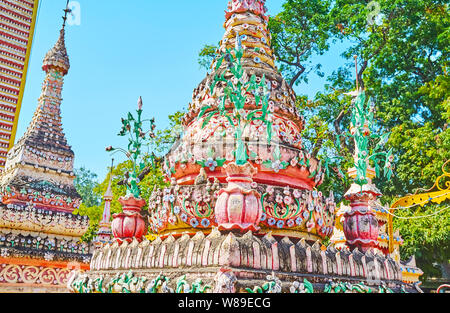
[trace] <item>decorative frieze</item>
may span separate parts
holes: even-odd
[[[6,205],[0,205],[0,229],[14,229],[32,232],[78,237],[78,240],[87,230],[89,226],[89,220],[84,216],[74,215],[70,213],[60,212],[45,209],[37,208],[33,206],[25,206],[10,204]]]
[[[259,184],[255,184],[254,189],[261,194],[262,208],[262,215],[260,225],[263,229],[262,232],[279,229],[284,230],[298,231],[300,237],[302,231],[315,234],[319,237],[332,235],[335,217],[335,204],[332,192],[327,198],[320,192],[281,187]],[[184,186],[175,185],[164,189],[155,189],[149,200],[149,207],[150,215],[149,219],[151,230],[157,233],[167,233],[177,229],[184,230],[188,228],[209,230],[217,224],[214,209],[220,189],[225,186],[216,180],[212,184],[209,179],[204,185]]]

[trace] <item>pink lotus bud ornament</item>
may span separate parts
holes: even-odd
[[[135,238],[140,242],[145,234],[145,222],[140,213],[142,207],[145,207],[146,201],[142,199],[137,199],[132,196],[118,198],[120,203],[121,203],[123,208],[123,212],[118,214],[113,214],[113,220],[111,226],[112,231],[115,239],[120,243],[124,241],[131,242]]]
[[[261,219],[262,213],[261,195],[257,191],[252,189],[251,185],[253,181],[252,178],[257,171],[251,164],[247,163],[241,166],[234,163],[230,163],[224,167],[228,177],[228,186],[220,190],[215,208],[215,212],[219,230],[238,230],[242,232],[250,231],[259,231],[258,225]]]
[[[362,193],[352,194],[345,198],[351,201],[351,210],[350,210],[344,214],[343,230],[345,235],[347,244],[351,250],[358,248],[360,251],[365,252],[369,249],[378,247],[379,224],[375,212],[372,211],[369,206],[369,200],[374,196],[364,191]]]

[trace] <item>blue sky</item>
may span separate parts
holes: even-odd
[[[143,96],[145,117],[155,117],[159,129],[168,125],[168,115],[186,107],[191,100],[193,90],[204,77],[206,72],[197,63],[198,53],[204,44],[217,44],[223,36],[224,11],[228,0],[178,0],[168,1],[146,0],[79,0],[81,7],[81,25],[66,27],[66,44],[71,63],[71,69],[66,77],[63,92],[62,117],[65,134],[75,153],[75,168],[83,166],[98,174],[100,182],[106,174],[111,158],[105,150],[106,145],[126,147],[125,140],[116,136],[121,126],[120,119],[136,107],[138,97]],[[16,140],[23,135],[36,108],[44,73],[41,69],[42,61],[46,53],[56,42],[61,26],[65,0],[42,0],[40,8]],[[308,86],[303,85],[296,88],[297,92],[312,96],[323,87],[324,79],[312,76]],[[337,68],[339,53],[334,51],[316,60],[323,64],[326,74]],[[269,15],[275,15],[281,11],[283,0],[267,0]]]

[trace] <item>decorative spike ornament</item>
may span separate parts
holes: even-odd
[[[114,154],[120,152],[124,154],[132,163],[132,167],[131,171],[128,175],[126,183],[127,189],[127,196],[133,196],[136,198],[140,198],[140,190],[138,186],[139,182],[139,174],[145,169],[145,160],[148,156],[150,159],[150,163],[153,167],[155,163],[155,158],[154,154],[148,155],[144,155],[141,150],[146,143],[146,137],[153,138],[154,136],[155,123],[154,119],[146,120],[142,120],[143,106],[143,102],[142,97],[138,97],[137,114],[135,118],[131,112],[127,113],[127,118],[122,118],[122,127],[120,132],[118,135],[122,137],[128,135],[129,135],[129,142],[127,150],[119,148],[107,147],[105,150]],[[150,125],[148,131],[144,132],[143,127],[144,122],[148,122]]]
[[[358,92],[350,94],[354,97],[351,121],[350,137],[354,139],[355,145],[354,163],[355,167],[347,171],[354,182],[344,196],[350,203],[351,209],[344,213],[343,229],[346,239],[346,244],[352,249],[358,248],[364,253],[374,248],[378,248],[378,241],[379,229],[382,223],[377,219],[375,211],[370,206],[375,200],[382,195],[376,186],[372,183],[372,179],[379,174],[379,163],[389,164],[391,152],[382,152],[380,147],[385,143],[388,135],[383,135],[378,137],[371,134],[371,129],[373,125],[373,105],[367,106],[365,92],[361,90],[356,91]],[[369,147],[369,139],[379,138],[379,143],[372,152]],[[385,172],[385,176],[389,178],[392,175],[389,167]],[[375,169],[370,167],[370,159],[375,163]]]

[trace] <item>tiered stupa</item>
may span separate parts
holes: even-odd
[[[30,124],[24,135],[9,152],[4,172],[0,176],[2,201],[0,205],[0,291],[64,292],[70,271],[74,268],[89,269],[89,246],[85,243],[81,243],[81,237],[87,230],[89,223],[87,218],[71,213],[80,206],[81,199],[74,186],[74,153],[66,140],[61,121],[61,111],[63,80],[70,67],[69,59],[65,45],[65,30],[63,25],[57,43],[45,56],[42,68],[46,74],[37,108]]]
[[[112,239],[111,222],[111,203],[113,199],[113,195],[111,186],[112,182],[112,173],[111,171],[109,181],[107,189],[103,197],[104,201],[105,202],[101,220],[99,224],[99,229],[96,237],[93,242],[96,249],[101,249],[104,245],[112,243]]]
[[[402,283],[399,263],[377,250],[369,249],[365,251],[344,249],[339,251],[332,245],[326,247],[322,245],[322,240],[333,233],[336,206],[331,192],[328,197],[315,189],[322,181],[324,177],[320,162],[303,149],[301,135],[303,119],[295,105],[296,95],[275,67],[270,34],[267,27],[265,0],[231,0],[226,11],[225,34],[220,44],[217,58],[211,66],[212,71],[194,91],[192,102],[184,119],[185,133],[164,159],[164,170],[171,185],[163,190],[155,190],[149,199],[150,229],[157,239],[152,241],[131,236],[127,238],[120,236],[115,243],[95,252],[91,261],[91,272],[75,272],[68,285],[69,290],[80,293],[101,292],[290,292],[297,293],[320,292],[386,292],[417,291],[413,286]],[[127,231],[132,234],[137,225],[130,218]],[[245,95],[228,91],[247,88]],[[238,128],[236,123],[246,123],[246,127]]]
[[[244,130],[243,137],[249,151],[249,162],[257,171],[253,178],[254,189],[260,193],[263,210],[260,234],[266,234],[270,232],[274,235],[295,237],[315,241],[330,235],[333,229],[335,203],[332,194],[328,197],[313,189],[322,182],[324,177],[319,161],[303,150],[301,134],[303,127],[303,118],[295,105],[296,98],[295,93],[275,67],[270,35],[267,24],[268,19],[263,1],[231,1],[226,14],[225,34],[220,44],[220,54],[235,47],[238,34],[243,50],[242,64],[244,71],[243,79],[247,81],[255,74],[257,84],[265,77],[270,92],[269,109],[273,115],[272,140],[268,144],[267,127],[259,120],[254,120]],[[226,61],[217,69],[217,60],[210,66],[213,70],[194,91],[192,102],[184,119],[185,132],[178,147],[167,156],[164,170],[174,183],[169,189],[157,191],[150,198],[151,227],[154,232],[162,234],[201,230],[207,233],[217,225],[213,211],[219,189],[226,181],[227,175],[222,167],[234,161],[235,135],[228,119],[218,114],[213,115],[206,126],[201,128],[209,112],[214,110],[219,104],[218,95],[223,94],[224,85],[217,85],[215,93],[211,94],[210,87],[215,77],[224,74],[228,78]],[[246,113],[256,108],[255,97],[249,96],[245,107]],[[206,109],[204,117],[197,119],[199,112]],[[232,111],[231,103],[225,103],[227,110]],[[201,180],[203,174],[205,179]]]

